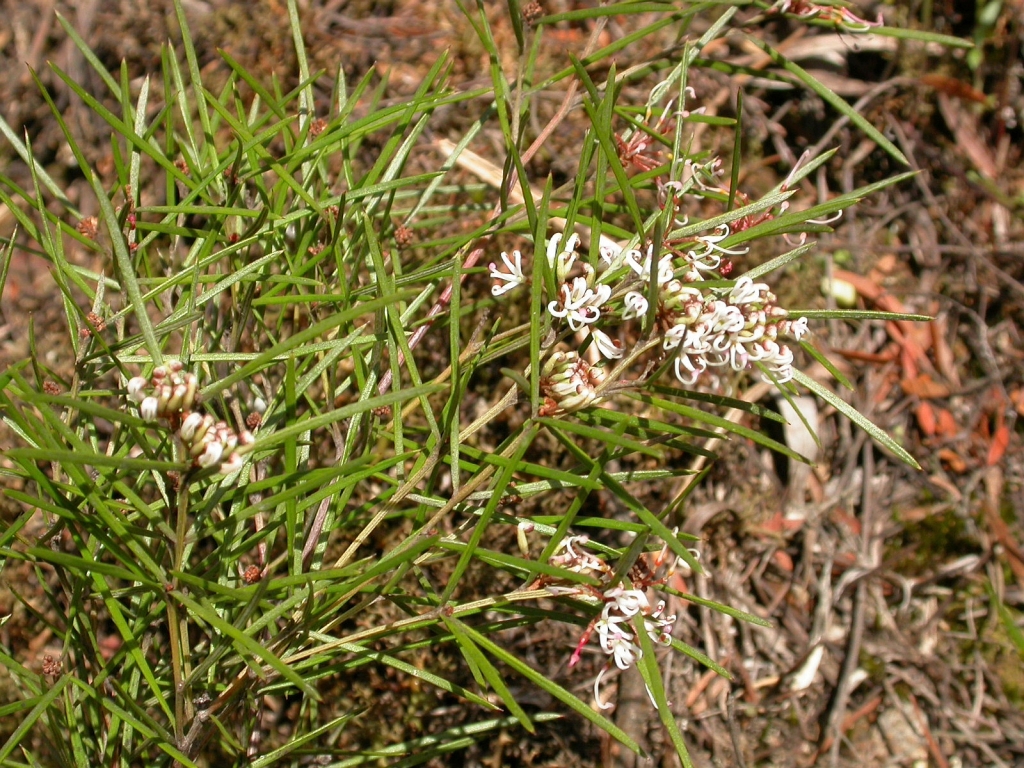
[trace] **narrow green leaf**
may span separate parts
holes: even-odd
[[[642,653],[637,663],[637,668],[652,699],[661,721],[669,735],[683,768],[692,768],[692,763],[677,722],[667,697],[656,654],[655,644],[647,630],[645,618],[640,613],[632,621],[635,636],[639,642]]]
[[[828,357],[813,345],[806,341],[800,341],[799,343],[802,349],[813,359],[820,363],[836,380],[842,386],[851,391],[855,391],[854,385],[834,364]]]
[[[308,745],[336,730],[342,728],[361,714],[361,712],[353,712],[336,717],[300,736],[291,738],[286,744],[254,759],[248,764],[253,768],[263,768],[267,766],[276,765],[291,753]]]
[[[7,741],[0,750],[0,761],[6,761],[19,746],[53,702],[59,697],[72,678],[68,675],[64,675],[51,687],[37,698],[35,706],[31,710],[13,731]]]
[[[568,706],[578,714],[591,722],[617,740],[637,755],[645,756],[646,754],[634,740],[612,722],[553,681],[549,680],[547,676],[533,669],[525,663],[502,648],[485,636],[467,626],[463,625],[467,635],[481,647],[537,686]]]
[[[505,704],[509,711],[528,732],[535,733],[535,727],[528,716],[516,700],[502,678],[501,674],[476,645],[468,633],[468,626],[455,617],[447,617],[442,614],[441,618],[446,627],[451,631],[467,660],[471,659],[474,666],[478,669],[495,692]]]
[[[824,386],[809,377],[801,371],[794,369],[794,380],[831,405],[862,429],[878,444],[891,452],[898,458],[914,469],[921,470],[920,465],[906,450],[897,444],[889,434],[875,425],[855,408]]]
[[[900,163],[908,167],[910,163],[900,150],[865,118],[840,97],[798,65],[788,59],[767,43],[752,35],[746,37],[768,55],[775,64],[791,74],[848,119]]]
[[[284,661],[268,650],[263,645],[224,620],[214,611],[181,592],[176,590],[168,594],[197,617],[228,637],[244,659],[247,654],[262,661],[312,699],[316,701],[321,700],[318,692],[314,689]],[[256,668],[255,673],[259,676],[264,676],[262,669]]]
[[[863,319],[874,320],[897,321],[930,322],[935,318],[928,315],[905,313],[899,313],[871,310],[838,309],[834,310],[793,309],[789,311],[793,317],[802,316],[812,319],[837,319],[844,320]]]
[[[893,27],[883,26],[871,28],[870,33],[900,39],[912,40],[938,44],[944,47],[968,49],[976,47],[972,41],[927,30],[922,30],[903,27]]]
[[[573,433],[600,443],[614,446],[624,450],[627,454],[634,453],[639,453],[661,459],[661,452],[640,442],[616,434],[612,432],[565,419],[558,419],[547,417],[537,417],[536,422],[545,426]]]

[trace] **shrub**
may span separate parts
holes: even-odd
[[[33,610],[63,649],[39,670],[24,667],[12,647],[0,655],[24,696],[0,710],[20,723],[0,750],[6,765],[20,748],[30,763],[148,765],[218,761],[297,764],[314,755],[341,766],[392,758],[410,766],[516,722],[527,729],[571,709],[635,751],[639,746],[604,714],[608,671],[636,666],[685,766],[689,760],[656,663],[662,645],[726,675],[717,662],[673,636],[665,595],[758,623],[765,620],[679,590],[670,573],[699,571],[699,541],[673,526],[700,469],[685,457],[713,458],[704,441],[715,436],[750,440],[800,461],[799,455],[725,412],[781,418],[730,393],[745,375],[759,376],[785,399],[802,388],[822,397],[909,464],[912,458],[829,389],[800,371],[800,360],[818,361],[844,382],[812,342],[809,320],[881,314],[783,308],[764,279],[812,250],[806,234],[826,231],[843,209],[902,176],[812,205],[791,206],[801,181],[833,155],[804,157],[783,184],[750,200],[738,190],[740,120],[703,114],[691,75],[715,64],[700,53],[733,26],[738,6],[645,4],[658,20],[540,79],[543,34],[553,24],[627,12],[618,5],[523,21],[510,3],[519,53],[518,78],[506,77],[488,13],[465,11],[491,66],[491,87],[467,91],[452,85],[452,58],[441,53],[413,94],[385,101],[387,82],[369,73],[352,86],[336,72],[325,108],[325,75],[309,72],[295,5],[289,2],[300,82],[289,92],[260,83],[225,53],[229,75],[216,91],[205,85],[182,9],[180,47],[166,49],[159,81],[111,74],[64,24],[108,90],[93,96],[53,64],[54,73],[111,132],[112,170],[100,174],[43,90],[99,209],[95,218],[82,214],[6,122],[2,131],[32,172],[27,189],[4,177],[0,195],[20,222],[5,254],[30,253],[51,268],[66,318],[68,373],[52,368],[33,341],[30,358],[2,373],[2,417],[23,445],[7,452],[8,495],[25,509],[0,535],[4,565],[30,564],[47,605]],[[339,682],[368,665],[384,666],[470,706],[510,714],[375,750],[334,747],[359,713],[327,699]],[[542,624],[576,626],[574,665],[597,637],[596,708],[502,643],[505,632]],[[563,185],[530,186],[535,151],[569,114],[586,121],[575,174]],[[799,68],[764,48],[794,81],[815,91],[898,160],[902,156],[875,128]],[[697,19],[711,19],[702,35],[621,71],[609,62],[648,41],[683,34]],[[289,734],[259,744],[261,701],[297,699]],[[562,87],[565,100],[540,135],[530,126],[530,97]],[[470,115],[457,145],[428,137],[437,114],[454,106]],[[505,678],[520,675],[559,703],[556,711],[529,711]],[[467,147],[486,130],[504,142],[500,169],[474,156]],[[692,142],[695,126],[737,137],[725,158]],[[800,241],[756,267],[740,267],[753,243],[776,249],[779,236]],[[471,674],[418,661],[457,648]],[[613,500],[626,514],[599,516],[588,506],[597,497]],[[644,496],[655,483],[676,493],[656,508]],[[622,103],[625,87],[650,93],[644,104]],[[44,521],[40,536],[25,533],[37,515]],[[858,25],[818,14],[818,23]]]

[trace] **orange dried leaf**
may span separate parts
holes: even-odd
[[[830,518],[834,523],[845,526],[853,535],[861,535],[861,525],[858,518],[841,508],[838,507],[830,513]]]
[[[944,436],[951,436],[956,435],[959,431],[959,427],[952,413],[947,408],[940,408],[938,411],[938,423],[936,429],[936,434]]]
[[[919,403],[915,409],[915,414],[919,427],[924,435],[931,437],[935,435],[937,431],[937,420],[934,409],[929,402],[924,401]]]
[[[1019,388],[1010,393],[1010,399],[1018,415],[1024,416],[1024,388]]]
[[[993,466],[999,462],[1005,453],[1010,439],[1010,432],[1006,425],[1002,424],[994,431],[986,460],[986,466]]]
[[[926,74],[919,79],[922,83],[950,96],[963,100],[971,101],[983,104],[987,104],[989,100],[987,96],[963,81],[942,75],[936,74]]]
[[[938,458],[952,471],[958,474],[961,474],[967,471],[967,463],[957,452],[948,448],[938,451]]]
[[[927,373],[923,373],[912,379],[906,378],[901,381],[901,387],[906,394],[916,396],[925,399],[937,399],[944,398],[949,396],[949,388],[935,381]]]
[[[773,562],[782,570],[787,573],[792,573],[794,569],[794,564],[791,556],[783,550],[776,550],[772,556]]]

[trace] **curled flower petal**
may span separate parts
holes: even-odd
[[[607,616],[613,608],[625,616],[633,616],[642,610],[647,611],[650,607],[645,593],[638,589],[624,589],[620,585],[604,593],[605,597],[613,600],[606,604],[604,611]]]
[[[490,275],[493,279],[501,282],[495,284],[491,289],[494,296],[499,296],[513,289],[527,281],[522,268],[522,256],[520,250],[514,250],[511,259],[505,251],[500,254],[507,272],[500,271],[494,262],[489,263]]]
[[[622,315],[623,319],[628,319],[646,316],[649,305],[647,298],[637,291],[630,291],[625,295],[624,300],[625,308]]]
[[[763,301],[763,294],[768,292],[768,286],[763,283],[754,283],[750,277],[746,276],[742,276],[737,280],[735,285],[729,295],[729,303],[736,306]]]
[[[646,256],[640,250],[634,249],[626,252],[626,262],[643,281],[650,283],[653,258],[653,246],[648,246]],[[672,254],[665,254],[659,260],[657,268],[657,280],[659,285],[667,283],[673,279]]]
[[[555,318],[566,318],[571,329],[577,332],[582,326],[595,323],[600,317],[599,307],[610,297],[610,286],[600,285],[593,289],[588,284],[587,277],[576,277],[569,283],[562,283],[559,292],[559,299],[548,303],[548,312]]]
[[[619,359],[624,355],[624,350],[620,342],[611,338],[608,334],[598,329],[594,329],[590,331],[594,339],[594,343],[601,356],[610,359]]]

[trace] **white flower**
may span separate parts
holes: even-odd
[[[689,329],[683,340],[683,347],[685,351],[691,354],[695,354],[706,355],[714,351],[714,342],[717,337],[713,334],[708,318],[701,318],[701,320]]]
[[[664,601],[660,601],[653,612],[645,617],[645,627],[649,635],[653,641],[663,645],[671,645],[671,633],[676,619],[676,615],[666,616],[661,616],[664,610],[666,605]]]
[[[689,330],[687,326],[683,324],[678,324],[664,332],[662,343],[664,350],[669,351],[678,347],[685,337]]]
[[[720,300],[715,300],[712,305],[710,316],[707,320],[712,334],[716,335],[726,333],[737,333],[743,329],[745,322],[742,312],[738,308]]]
[[[717,269],[721,263],[721,256],[715,253],[710,248],[701,253],[697,253],[694,249],[689,251],[685,255],[695,269],[700,270],[708,271]]]
[[[712,186],[715,181],[715,176],[722,174],[721,162],[720,158],[716,157],[703,165],[698,165],[689,160],[684,161],[684,168],[689,171],[690,176],[697,187],[704,191],[719,191],[718,186]]]
[[[717,269],[721,262],[721,257],[718,253],[730,255],[743,255],[749,252],[749,248],[743,247],[736,249],[728,249],[717,244],[729,237],[730,231],[729,226],[724,224],[715,230],[716,234],[697,236],[697,240],[705,249],[699,253],[696,249],[688,251],[687,257],[696,269],[710,270]]]
[[[731,234],[729,226],[724,224],[715,230],[718,234],[699,236],[695,238],[709,249],[732,255],[742,255],[748,252],[749,248],[744,248],[733,250],[728,249],[718,245],[722,241],[728,238]]]
[[[594,694],[595,700],[599,708],[603,710],[610,709],[615,705],[609,702],[607,703],[602,701],[600,694],[600,685],[604,675],[607,671],[608,667],[603,667],[595,679],[594,688]]]
[[[493,279],[504,282],[504,284],[497,283],[491,288],[493,296],[499,296],[525,283],[526,279],[522,267],[522,256],[520,250],[513,250],[511,260],[506,252],[501,252],[501,258],[508,271],[504,272],[500,271],[494,262],[489,263],[490,275]]]
[[[686,354],[680,354],[675,361],[675,371],[677,379],[685,386],[690,386],[694,385],[701,374],[707,369],[708,361],[704,356],[693,356]]]
[[[555,318],[566,318],[571,329],[577,332],[583,325],[595,323],[600,317],[599,307],[607,301],[611,293],[610,286],[602,284],[591,290],[585,277],[575,277],[571,283],[563,283],[560,289],[560,300],[551,301],[548,305],[548,311]]]
[[[607,264],[613,263],[622,253],[622,248],[612,241],[602,237],[600,242],[599,249],[601,259]]]
[[[751,361],[761,362],[769,372],[773,373],[778,383],[786,383],[793,379],[792,365],[794,358],[792,350],[788,347],[770,339],[766,339],[751,346],[749,352]],[[772,383],[772,379],[766,376],[761,377],[768,383]]]
[[[619,611],[622,615],[630,617],[642,611],[646,613],[651,608],[644,592],[638,589],[625,589],[619,585],[603,593],[610,601],[605,606],[603,613],[605,620],[610,618],[612,609]]]
[[[630,319],[636,317],[645,317],[648,311],[649,302],[642,294],[636,291],[630,291],[625,295],[624,300],[625,309],[622,315],[623,319]]]
[[[594,343],[597,350],[603,357],[611,359],[618,359],[623,356],[624,350],[620,342],[611,338],[608,334],[598,329],[591,329],[590,332],[594,339]]]
[[[584,550],[579,546],[589,541],[589,537],[584,536],[568,536],[562,540],[549,560],[550,564],[564,567],[568,570],[579,573],[587,571],[608,571],[608,566],[599,558]]]
[[[731,346],[729,350],[729,360],[731,368],[736,371],[741,371],[746,369],[749,361],[749,354],[743,343],[736,341]]]
[[[611,617],[607,619],[602,618],[595,626],[603,650],[612,657],[615,663],[620,669],[625,670],[632,666],[642,655],[642,649],[633,642],[634,638],[633,634],[619,625],[627,622],[626,617]]]
[[[767,293],[769,289],[767,285],[763,283],[754,283],[751,277],[743,276],[736,281],[735,285],[729,295],[729,303],[736,306],[755,303],[764,302],[763,293]]]
[[[797,319],[789,321],[783,321],[781,330],[786,334],[792,337],[798,341],[809,331],[808,326],[808,320],[805,316]]]
[[[579,236],[574,233],[569,237],[564,248],[559,249],[562,239],[562,233],[555,233],[548,241],[546,254],[548,263],[555,273],[557,282],[564,281],[572,267],[576,257],[575,250],[580,241]]]
[[[638,260],[643,254],[637,248],[626,252],[626,262],[644,282],[649,282],[651,278],[651,271],[653,259],[653,245],[648,247],[646,256],[642,262]],[[667,283],[673,279],[672,254],[666,254],[659,259],[657,279],[659,285]]]

